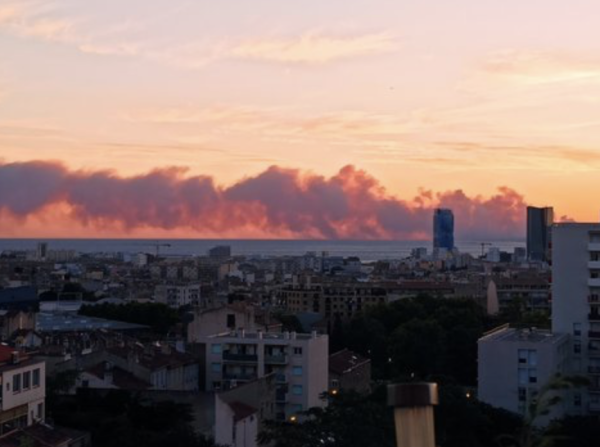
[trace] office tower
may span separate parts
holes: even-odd
[[[538,208],[529,206],[527,209],[527,250],[528,258],[533,261],[549,261],[549,252],[551,245],[551,227],[553,223],[553,207]]]
[[[452,250],[454,247],[454,216],[452,210],[448,209],[435,209],[433,221],[434,233],[434,249],[442,248],[448,250]]]

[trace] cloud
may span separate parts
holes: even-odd
[[[488,75],[531,86],[562,83],[598,83],[600,79],[600,58],[577,54],[546,51],[533,51],[503,50],[490,55],[483,65],[483,72]]]
[[[312,31],[293,38],[254,39],[241,42],[230,50],[231,55],[239,58],[283,63],[304,64],[321,64],[338,60],[388,52],[398,47],[395,38],[389,33],[366,34],[358,36],[340,37],[327,35]]]
[[[0,163],[0,214],[20,220],[37,219],[58,209],[66,209],[71,221],[89,228],[89,235],[98,230],[133,232],[140,230],[174,231],[185,229],[195,234],[230,235],[244,236],[260,234],[264,237],[378,239],[402,239],[429,238],[433,208],[439,205],[452,208],[455,212],[458,237],[505,238],[523,236],[526,203],[521,195],[505,186],[492,197],[469,197],[461,190],[436,193],[425,191],[410,201],[389,195],[379,181],[364,171],[348,165],[330,177],[273,166],[258,175],[242,179],[230,186],[219,186],[211,176],[187,176],[185,170],[175,168],[159,169],[143,175],[124,177],[110,171],[77,171],[53,162]]]
[[[232,59],[257,60],[296,64],[321,64],[339,60],[391,51],[398,45],[391,33],[378,33],[348,36],[334,36],[315,31],[309,31],[292,38],[241,38],[237,40],[221,40],[195,39],[183,41],[162,35],[150,26],[156,25],[157,19],[136,22],[128,21],[114,24],[94,23],[93,17],[71,16],[57,3],[38,0],[19,0],[0,5],[0,30],[17,37],[34,39],[71,46],[83,53],[104,56],[136,57],[165,65],[189,69],[201,68],[214,61]],[[175,7],[166,14],[179,11],[180,7]]]

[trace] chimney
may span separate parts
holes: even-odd
[[[294,330],[292,333],[291,331],[291,338],[292,340],[296,340],[297,336],[297,334]]]
[[[20,362],[20,358],[19,351],[13,351],[11,354],[11,363],[14,364],[19,364]]]
[[[317,339],[318,337],[318,332],[315,330],[314,329],[311,333],[311,337],[314,339]]]

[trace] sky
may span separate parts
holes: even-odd
[[[305,0],[296,3],[277,0],[0,0],[0,237],[212,237],[429,238],[432,208],[443,205],[455,209],[457,230],[464,237],[522,237],[525,205],[554,206],[558,218],[597,222],[600,210],[595,201],[600,183],[600,26],[600,4],[592,0],[419,0]]]

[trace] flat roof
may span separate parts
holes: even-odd
[[[84,331],[89,331],[103,329],[119,331],[120,330],[138,330],[147,329],[148,326],[118,321],[78,315],[59,313],[46,313],[42,312],[38,314],[37,321],[36,330],[40,332],[61,332]]]
[[[481,338],[480,341],[491,341],[524,342],[536,343],[553,344],[562,341],[567,338],[566,334],[557,334],[547,330],[542,330],[533,328],[527,329],[504,328],[489,333]]]

